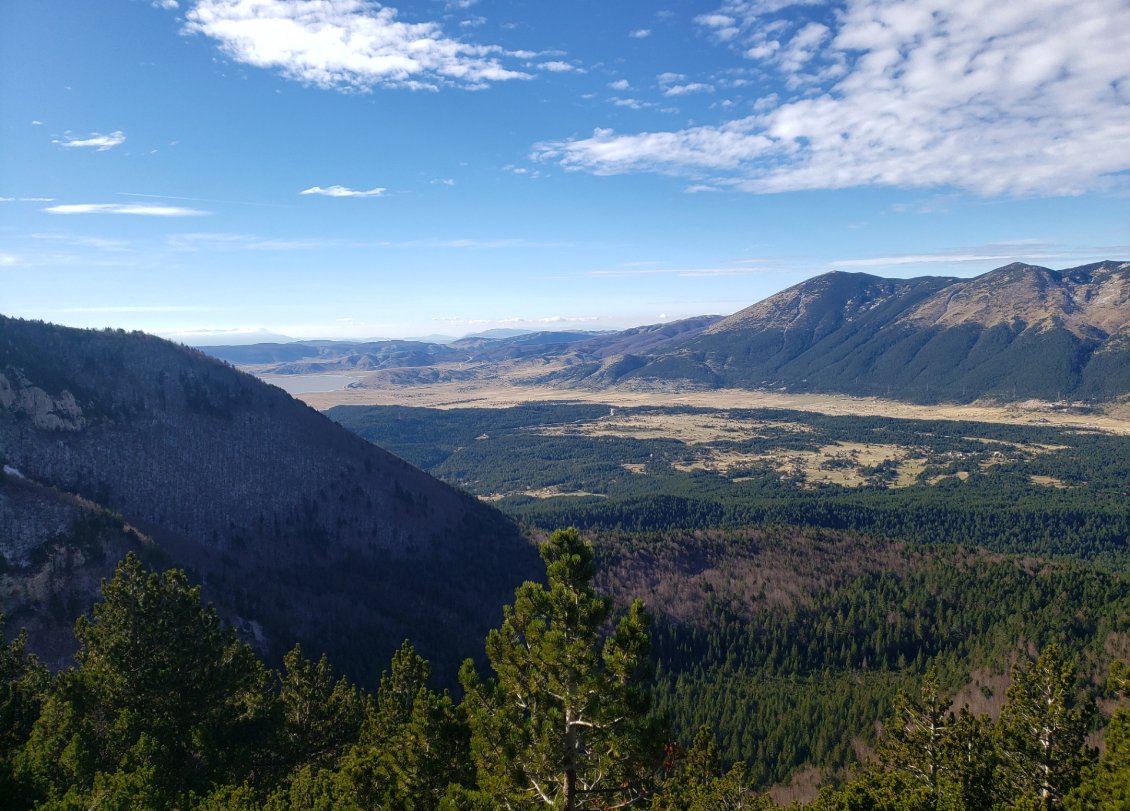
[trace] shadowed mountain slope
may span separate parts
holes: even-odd
[[[56,603],[55,619],[67,628],[90,601],[70,577],[96,582],[95,569],[133,545],[194,572],[225,616],[274,654],[300,640],[308,651],[327,650],[338,665],[371,681],[403,638],[410,637],[444,676],[476,647],[519,581],[538,571],[535,553],[510,523],[493,510],[354,435],[279,390],[193,350],[138,333],[78,330],[0,317],[0,460],[9,470],[0,480],[0,545],[5,613],[18,617],[27,584],[40,584],[32,596]],[[71,539],[85,531],[89,549],[76,557]]]

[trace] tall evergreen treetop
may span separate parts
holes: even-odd
[[[658,742],[646,683],[648,675],[648,615],[637,601],[601,643],[610,611],[609,601],[591,589],[595,570],[592,549],[574,529],[557,531],[540,547],[547,568],[547,585],[528,582],[516,589],[514,605],[505,607],[503,625],[489,633],[485,648],[496,678],[482,683],[468,661],[461,675],[466,694],[465,702],[472,731],[472,750],[482,792],[508,808],[546,807],[572,809],[629,805],[644,794],[649,762]]]

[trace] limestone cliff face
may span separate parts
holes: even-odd
[[[1015,263],[971,280],[954,283],[906,313],[902,320],[924,326],[953,327],[971,323],[986,327],[1002,324],[1023,323],[1026,327],[1044,330],[1059,325],[1081,338],[1102,340],[1112,335],[1130,333],[1130,263],[1106,262],[1062,272],[1035,266]]]
[[[67,390],[54,397],[42,389],[29,383],[17,370],[13,370],[11,380],[4,374],[0,372],[0,409],[29,418],[34,426],[40,429],[51,431],[77,431],[85,427],[86,422],[81,409],[72,394]]]

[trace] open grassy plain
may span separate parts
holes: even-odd
[[[832,416],[874,416],[907,419],[965,421],[1015,425],[1056,426],[1130,435],[1130,402],[1115,402],[1087,408],[1034,400],[1005,404],[989,403],[924,405],[872,397],[732,389],[646,389],[621,387],[590,389],[529,385],[516,385],[495,381],[471,381],[407,386],[374,384],[328,392],[311,392],[296,396],[321,411],[339,405],[395,405],[432,408],[502,408],[526,403],[571,401],[608,404],[613,407],[678,406],[718,409],[752,409],[769,408],[812,412]]]

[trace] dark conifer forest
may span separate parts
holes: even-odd
[[[5,808],[209,809],[774,808],[773,797],[758,790],[783,756],[828,742],[838,703],[868,693],[881,728],[870,751],[847,775],[799,807],[817,809],[1043,808],[1124,809],[1130,786],[1130,710],[1113,702],[1130,689],[1123,662],[1088,659],[1087,652],[1051,641],[1013,663],[995,714],[956,710],[944,657],[920,653],[921,675],[883,702],[882,687],[843,675],[856,658],[895,656],[898,636],[868,629],[865,607],[843,643],[844,659],[808,662],[801,616],[780,616],[775,637],[744,647],[751,660],[735,663],[758,700],[743,708],[728,688],[682,705],[685,684],[672,691],[653,670],[654,632],[650,615],[638,600],[623,611],[593,588],[598,565],[591,545],[572,529],[552,533],[541,545],[546,580],[522,584],[485,641],[488,668],[464,662],[459,697],[429,684],[430,665],[405,641],[371,692],[338,675],[326,658],[308,660],[296,646],[277,669],[269,668],[217,615],[180,571],[150,572],[131,554],[102,586],[102,600],[74,626],[79,647],[74,666],[53,676],[27,649],[22,633],[0,651],[0,793]],[[739,714],[744,728],[764,722],[752,761],[726,756]],[[718,662],[726,641],[722,638],[683,649],[706,669]],[[788,680],[812,683],[792,713],[775,685]],[[671,715],[691,713],[698,728],[684,745],[672,735]],[[851,615],[881,583],[848,592],[840,609]],[[1096,730],[1106,733],[1102,755],[1091,745]],[[1007,585],[982,605],[1009,599]],[[952,637],[962,636],[961,618],[955,615]],[[1105,681],[1083,678],[1097,666]],[[1100,615],[1104,595],[1092,595]]]

